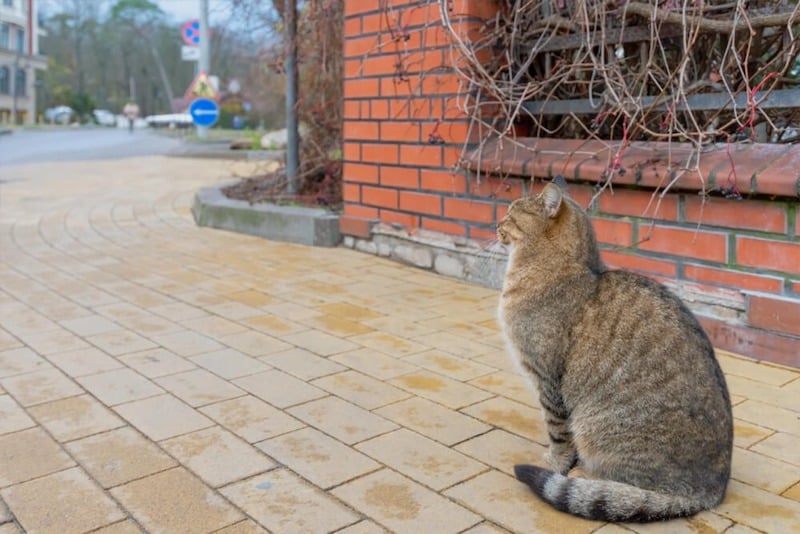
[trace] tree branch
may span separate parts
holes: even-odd
[[[654,9],[653,5],[640,2],[629,2],[619,9],[626,15],[636,15],[668,24],[681,24],[685,22],[691,27],[697,27],[703,32],[731,33],[736,32],[748,32],[752,29],[800,23],[800,10],[796,8],[790,12],[770,14],[750,18],[749,21],[741,20],[735,23],[730,20],[724,20],[710,19],[699,16],[688,15],[685,17],[680,11],[670,11],[662,9]]]

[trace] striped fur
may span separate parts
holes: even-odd
[[[612,521],[650,521],[690,515],[717,505],[724,496],[730,473],[733,429],[730,400],[724,378],[708,338],[693,315],[678,298],[660,284],[633,273],[607,270],[601,261],[589,217],[555,185],[549,184],[539,196],[515,201],[498,227],[498,238],[512,249],[497,313],[512,356],[537,389],[550,441],[546,459],[549,469],[533,466],[516,466],[516,476],[553,507],[582,517]],[[586,479],[564,476],[577,464],[590,476]]]

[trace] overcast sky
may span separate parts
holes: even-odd
[[[165,13],[179,23],[182,23],[188,20],[198,18],[199,12],[200,0],[150,0],[158,4]],[[212,22],[219,17],[224,17],[227,12],[223,7],[223,3],[218,0],[209,0],[209,9]]]

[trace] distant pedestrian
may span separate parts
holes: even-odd
[[[134,101],[130,101],[123,107],[123,114],[128,118],[129,132],[132,134],[135,120],[138,116],[140,111],[138,106]]]

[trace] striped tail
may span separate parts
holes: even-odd
[[[516,465],[514,469],[517,479],[529,486],[535,494],[558,510],[588,519],[615,522],[644,522],[664,520],[692,515],[717,504],[721,498],[711,503],[702,497],[676,496],[643,489],[623,483],[612,481],[581,478],[569,478],[547,469],[531,465]]]

